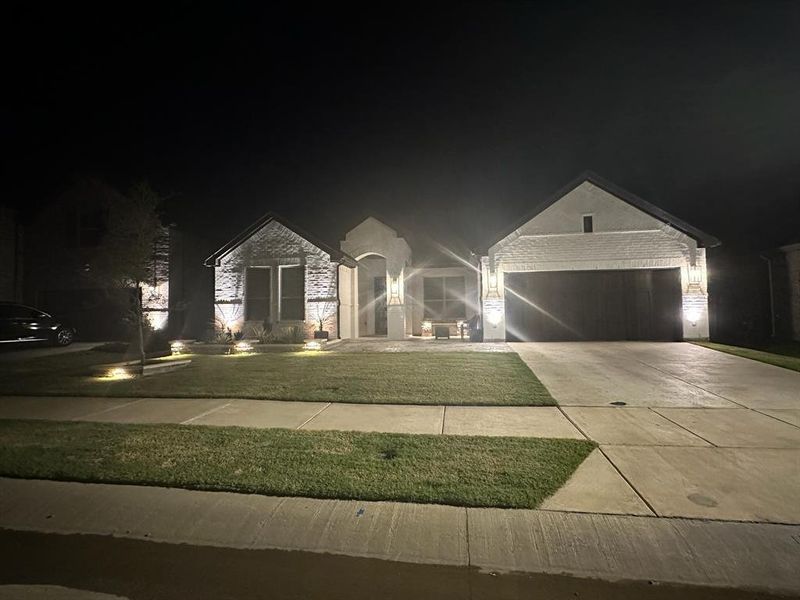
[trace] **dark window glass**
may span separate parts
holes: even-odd
[[[444,299],[444,279],[440,277],[424,277],[424,296],[425,300],[440,300]]]
[[[0,306],[0,317],[7,318],[41,318],[47,316],[39,310],[21,305],[9,304]]]
[[[281,306],[280,310],[281,316],[281,320],[305,320],[304,267],[292,267],[290,268],[281,268]]]
[[[104,210],[100,209],[90,209],[81,212],[79,215],[79,245],[82,247],[94,247],[99,245],[102,240],[105,230],[106,215]]]
[[[445,285],[445,299],[449,301],[461,301],[463,302],[465,294],[465,282],[464,277],[448,277],[444,279]]]
[[[424,277],[423,284],[424,318],[432,320],[457,320],[466,318],[466,309],[464,300],[465,294],[465,277]]]
[[[593,217],[590,215],[584,215],[583,218],[583,233],[589,233],[593,232]]]
[[[252,321],[268,321],[270,317],[271,293],[271,269],[267,268],[251,268],[246,268],[245,285],[245,320]]]

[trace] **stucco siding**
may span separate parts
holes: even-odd
[[[705,250],[691,237],[587,181],[580,185],[489,249],[489,255],[482,259],[485,339],[503,339],[505,334],[504,299],[507,292],[504,286],[504,273],[519,272],[681,268],[681,276],[684,338],[708,338],[708,287]],[[583,215],[592,215],[593,232],[583,233]]]

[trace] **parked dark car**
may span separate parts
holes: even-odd
[[[29,306],[6,302],[0,302],[0,343],[4,344],[13,343],[25,343],[46,342],[61,346],[67,346],[74,341],[76,330],[64,321],[54,317],[43,311]]]

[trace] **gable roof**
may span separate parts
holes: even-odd
[[[276,222],[303,238],[318,248],[329,254],[332,260],[350,267],[355,267],[357,263],[352,257],[341,251],[330,246],[316,237],[292,224],[282,217],[273,212],[269,212],[263,216],[221,247],[204,261],[204,265],[210,267],[219,265],[221,259],[248,239],[259,230],[271,222]]]
[[[572,191],[583,183],[588,182],[659,220],[667,224],[697,241],[699,247],[711,248],[721,245],[720,240],[696,228],[679,218],[590,171],[585,171],[566,185],[557,191],[511,227],[498,234],[486,245],[480,249],[481,254],[487,254],[490,248],[524,225]]]

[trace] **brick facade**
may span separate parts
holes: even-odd
[[[782,248],[786,255],[787,272],[789,283],[789,294],[791,327],[790,334],[793,340],[800,341],[800,244],[794,244]]]
[[[322,319],[324,328],[332,338],[338,337],[337,308],[337,276],[338,264],[331,260],[330,255],[279,222],[271,220],[223,257],[215,268],[215,327],[244,332],[246,337],[251,326],[262,323],[244,321],[245,271],[247,267],[270,267],[273,271],[271,295],[271,316],[273,328],[280,329],[298,325],[304,328],[306,337],[313,337],[313,331],[319,327],[318,319]],[[303,266],[305,275],[305,321],[291,321],[280,319],[279,271],[281,266]]]

